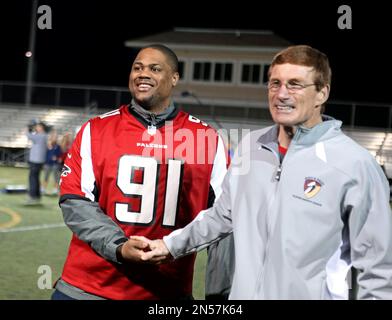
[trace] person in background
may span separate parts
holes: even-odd
[[[28,159],[29,165],[29,178],[28,199],[26,204],[31,205],[40,203],[41,196],[40,187],[40,173],[44,164],[46,159],[47,147],[47,135],[44,123],[40,122],[29,126],[28,132],[26,133],[27,137],[32,143],[30,150]]]
[[[234,273],[235,259],[234,240],[232,232],[231,234],[217,242],[212,243],[207,249],[208,253],[205,275],[205,299],[210,301],[211,300],[215,301],[220,300],[228,300],[231,288]]]
[[[60,172],[62,171],[64,164],[65,160],[70,149],[72,145],[73,138],[71,133],[67,132],[68,133],[63,134],[60,140],[60,148],[61,152],[59,157],[58,160],[58,165]]]
[[[52,193],[57,195],[59,184],[60,174],[60,170],[59,166],[61,165],[60,162],[61,150],[60,146],[57,142],[57,133],[52,130],[49,134],[47,146],[47,150],[46,159],[44,166],[44,178],[42,184],[42,188],[44,193],[50,194],[51,193],[47,190],[48,186],[49,178],[52,174],[53,176],[54,187]]]

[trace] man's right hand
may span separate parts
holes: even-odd
[[[155,260],[147,261],[144,259],[142,259],[145,250],[151,250],[149,247],[149,243],[140,239],[132,238],[131,237],[128,241],[124,242],[118,250],[120,250],[121,260],[122,262],[143,263],[156,263]]]
[[[172,260],[172,257],[167,247],[162,239],[151,240],[143,236],[131,236],[130,239],[140,241],[145,243],[146,246],[151,250],[149,251],[144,250],[141,255],[141,260],[157,264],[163,263]]]

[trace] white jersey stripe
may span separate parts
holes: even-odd
[[[218,140],[217,151],[214,159],[213,168],[211,176],[210,184],[214,191],[215,195],[215,202],[217,198],[218,199],[221,194],[222,190],[221,185],[223,181],[225,175],[227,171],[226,160],[226,154],[223,141],[221,137],[219,136],[218,135]]]
[[[89,122],[84,129],[82,137],[80,155],[82,160],[81,163],[81,189],[85,196],[92,201],[96,201],[94,195],[92,192],[94,189],[94,185],[95,179],[93,169],[91,154],[91,141],[90,126]]]

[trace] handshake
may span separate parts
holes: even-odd
[[[169,262],[172,258],[171,254],[162,239],[151,240],[143,236],[131,236],[127,242],[125,242],[121,247],[120,245],[118,254],[120,255],[122,261],[127,262],[147,263],[152,264],[159,264]]]

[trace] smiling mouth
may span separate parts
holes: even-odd
[[[281,104],[277,105],[275,105],[275,106],[278,111],[279,112],[286,113],[290,113],[296,108],[293,105]]]
[[[139,91],[145,92],[151,90],[149,89],[153,88],[153,85],[149,83],[146,83],[142,82],[144,83],[139,83],[136,85]]]

